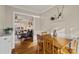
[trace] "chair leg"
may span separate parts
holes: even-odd
[[[45,55],[45,46],[43,42],[43,52]]]
[[[38,55],[39,53],[39,46],[38,45],[36,50]]]

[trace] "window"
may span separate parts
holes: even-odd
[[[64,28],[57,30],[57,36],[60,37],[65,37],[65,28]]]

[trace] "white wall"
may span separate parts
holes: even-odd
[[[0,29],[3,29],[4,28],[5,16],[5,6],[1,6],[0,4]]]
[[[39,16],[36,14],[22,9],[15,8],[8,6],[6,6],[6,17],[7,21],[6,22],[7,26],[5,27],[12,27],[13,26],[12,21],[13,23],[13,12],[18,12],[27,14],[32,15],[34,15]]]
[[[40,16],[38,14],[34,13],[21,9],[15,8],[8,6],[7,5],[5,9],[6,11],[6,22],[5,26],[8,27],[13,27],[13,12],[17,12],[30,15]],[[34,35],[36,36],[36,31],[37,33],[40,29],[40,27],[39,20],[41,19],[34,17]],[[37,37],[34,37],[34,42],[36,42],[36,39],[35,38]]]
[[[49,31],[49,32],[55,28],[58,28],[56,27],[60,28],[64,28],[65,26],[67,36],[67,38],[69,34],[70,36],[70,33],[69,28],[73,28],[75,29],[71,32],[75,33],[79,33],[79,25],[78,27],[79,23],[79,6],[75,6],[71,5],[73,6],[66,6],[68,5],[64,6],[63,17],[64,18],[57,21],[51,21],[50,18],[52,16],[57,15],[57,11],[58,12],[56,8],[56,6],[53,8],[49,10],[48,11],[41,14],[41,23],[42,27],[41,25],[41,30],[45,31]],[[62,6],[57,6],[60,7]]]
[[[34,28],[33,26],[34,30],[34,42],[37,42],[37,34],[40,34],[41,28],[40,29],[41,25],[40,22],[40,18],[34,18],[34,24],[33,22]]]
[[[79,27],[78,26],[79,18],[78,14],[79,16],[79,6],[64,6],[63,17],[63,19],[61,19],[58,21],[51,21],[50,18],[52,16],[57,15],[58,12],[57,11],[56,6],[54,7],[46,12],[45,12],[41,14],[40,15],[41,19],[39,18],[34,18],[35,21],[34,24],[35,22],[34,26],[35,24],[34,30],[35,30],[34,34],[36,34],[40,32],[40,31],[44,31],[53,32],[53,29],[56,28],[65,28],[66,30],[66,32],[67,36],[66,34],[67,38],[70,34],[70,33],[74,32],[72,33],[79,33]],[[0,29],[2,29],[8,27],[13,27],[13,12],[19,12],[31,15],[34,15],[39,16],[39,15],[25,10],[21,9],[14,8],[9,6],[0,6]],[[69,31],[69,28],[73,28],[72,32]],[[60,6],[59,6],[57,7],[62,7]]]
[[[0,35],[4,34],[3,33],[3,29],[5,28],[5,6],[3,5],[2,7],[0,4]]]

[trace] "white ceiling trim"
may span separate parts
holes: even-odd
[[[29,16],[37,18],[40,18],[40,16],[32,15],[24,13],[18,12],[14,12],[12,13],[17,14]]]
[[[36,14],[38,13],[31,10],[27,10],[23,8],[16,7],[12,6],[9,7],[11,7],[19,9],[28,11],[29,12],[36,13]]]
[[[48,11],[49,10],[53,8],[53,5],[52,5],[46,9],[45,9],[40,12],[36,12],[32,10],[28,9],[30,10],[22,8],[13,6],[8,5],[11,7],[20,9],[25,10],[29,12],[31,12],[37,14],[41,14]]]
[[[41,14],[46,12],[55,7],[56,6],[50,6],[50,7],[46,9],[39,13]]]

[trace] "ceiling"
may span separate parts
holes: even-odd
[[[56,5],[11,5],[11,7],[13,7],[26,10],[34,13],[41,13],[46,11]]]

